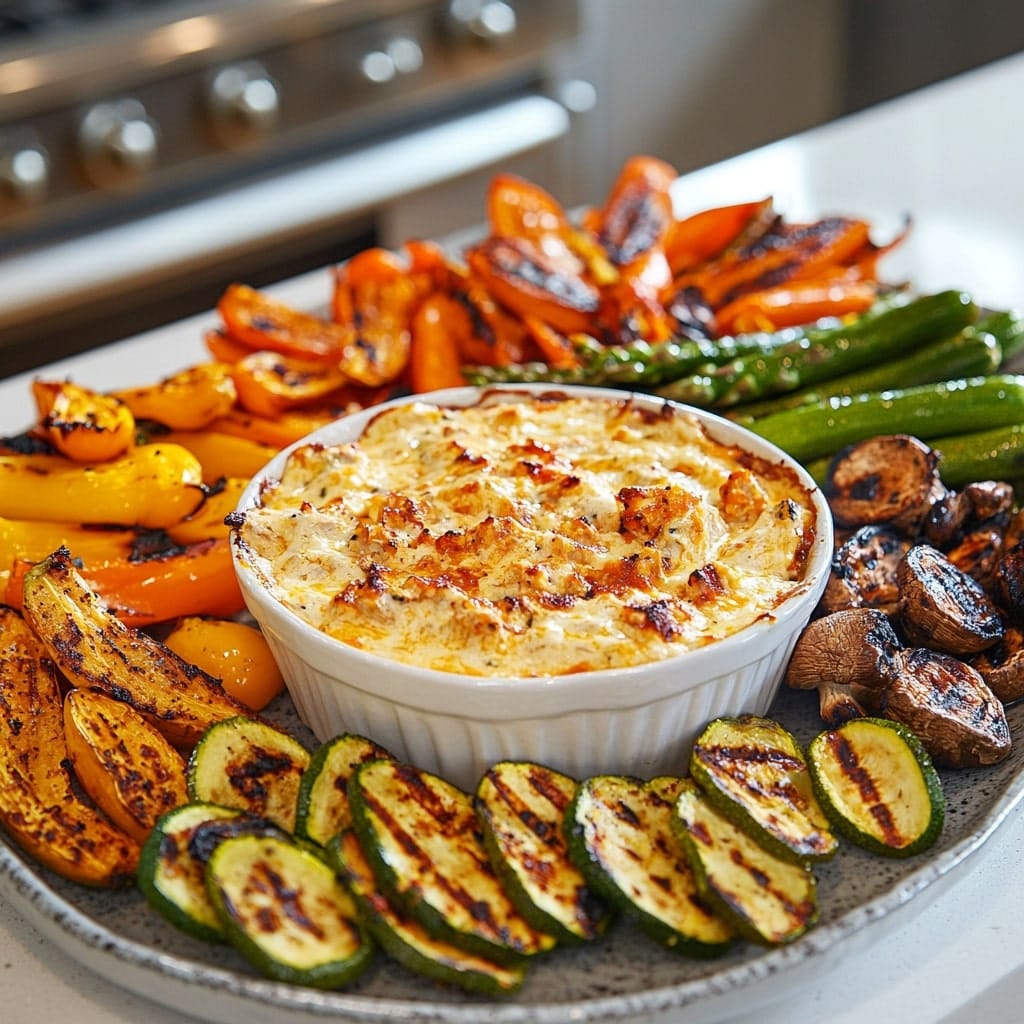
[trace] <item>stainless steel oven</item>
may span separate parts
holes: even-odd
[[[396,245],[408,237],[449,232],[483,220],[486,181],[495,168],[518,170],[561,194],[567,182],[572,119],[559,100],[558,60],[579,32],[577,4],[570,0],[0,0],[0,375],[7,375],[208,307],[232,279],[257,286],[341,259],[368,244]]]

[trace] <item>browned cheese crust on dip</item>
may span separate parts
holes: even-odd
[[[277,598],[304,620],[342,642],[394,660],[445,671],[485,676],[534,677],[629,666],[664,659],[735,633],[776,608],[802,581],[817,525],[809,493],[791,470],[710,438],[694,416],[668,404],[655,409],[623,398],[581,398],[548,392],[451,409],[417,401],[380,410],[355,443],[303,446],[291,453],[279,483],[265,489],[257,506],[246,511],[239,535]]]

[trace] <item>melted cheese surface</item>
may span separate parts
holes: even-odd
[[[655,410],[619,398],[595,399],[550,395],[487,401],[465,409],[414,402],[382,410],[353,444],[304,446],[291,453],[280,481],[263,492],[259,505],[247,511],[239,532],[278,599],[310,624],[343,642],[391,659],[444,671],[510,677],[557,675],[657,661],[728,636],[769,613],[801,583],[815,532],[815,512],[808,493],[790,470],[709,438],[695,417],[668,406]]]

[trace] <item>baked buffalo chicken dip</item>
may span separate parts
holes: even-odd
[[[311,625],[344,643],[384,657],[438,670],[481,676],[536,677],[629,666],[664,659],[735,633],[778,607],[802,582],[817,526],[809,493],[792,470],[711,438],[695,417],[670,403],[656,408],[623,397],[583,398],[548,391],[540,395],[493,393],[471,407],[444,407],[417,401],[381,409],[352,443],[303,445],[291,452],[279,481],[264,486],[256,505],[230,518],[242,551],[277,599]]]

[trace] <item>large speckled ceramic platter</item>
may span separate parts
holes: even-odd
[[[586,948],[558,950],[533,968],[522,991],[507,1000],[484,1000],[417,978],[379,956],[375,966],[354,986],[343,992],[324,992],[272,983],[257,977],[232,950],[204,945],[175,931],[146,906],[138,892],[99,893],[68,883],[31,864],[0,838],[0,893],[63,950],[109,980],[179,1010],[211,1021],[281,1024],[327,1019],[347,1023],[411,1021],[458,1024],[485,1019],[496,1024],[552,1024],[564,1022],[631,1022],[684,1019],[699,1024],[765,1004],[832,968],[843,957],[925,906],[983,852],[985,842],[1024,795],[1024,706],[1010,709],[1011,728],[1018,743],[1008,760],[990,769],[942,773],[948,805],[946,825],[938,844],[925,854],[906,861],[878,858],[846,845],[832,862],[816,867],[822,916],[816,928],[789,947],[767,950],[745,944],[714,962],[691,960],[659,948],[626,923],[619,922],[608,936]],[[814,695],[782,690],[771,713],[806,743],[820,728]],[[280,722],[312,744],[285,696],[273,709]]]

